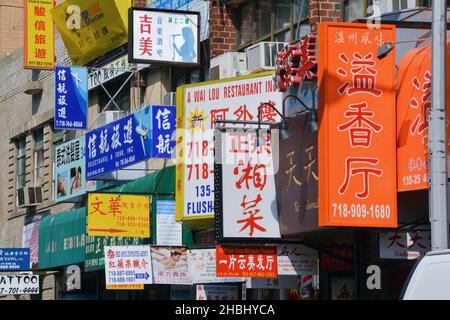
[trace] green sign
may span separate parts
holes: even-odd
[[[42,219],[39,228],[39,259],[38,265],[39,269],[44,269],[61,266],[79,263],[85,260],[86,212],[86,207],[58,214],[48,216]]]

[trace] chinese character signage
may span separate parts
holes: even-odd
[[[199,38],[200,34],[200,20],[198,12],[181,11],[154,9],[140,9],[130,8],[128,21],[130,30],[129,37],[129,56],[130,62],[157,64],[172,64],[192,66],[198,65],[200,61],[200,43]]]
[[[287,120],[287,126],[292,135],[291,138],[279,141],[279,168],[275,176],[277,191],[277,202],[280,215],[280,231],[282,235],[288,235],[314,231],[319,229],[318,222],[318,183],[319,179],[318,172],[318,136],[317,132],[311,132],[310,127],[311,113],[304,113]]]
[[[206,285],[202,284],[200,285],[196,285],[196,300],[202,301],[203,300],[238,300],[238,285],[220,285],[214,284],[212,285],[208,284]]]
[[[74,65],[79,66],[84,65],[93,60],[127,43],[128,39],[127,34],[127,11],[130,6],[130,2],[121,0],[66,0],[51,10],[51,14]]]
[[[40,287],[39,286],[39,275],[0,275],[0,295],[11,295],[34,294],[39,294]]]
[[[121,168],[127,167],[153,157],[168,158],[174,153],[175,125],[175,119],[174,115],[176,111],[175,107],[171,106],[149,106],[123,118],[86,133],[86,179],[92,179]],[[153,119],[155,118],[155,127],[153,127]]]
[[[182,222],[175,222],[175,200],[156,200],[156,222],[157,226],[156,237],[156,244],[159,245],[174,246],[178,246],[182,245]]]
[[[190,219],[213,218],[214,214],[214,124],[216,120],[257,121],[258,113],[258,107],[263,103],[270,103],[281,111],[283,94],[276,91],[272,77],[272,73],[261,73],[257,75],[239,77],[231,80],[222,80],[182,86],[177,88],[177,130],[177,147],[176,197],[177,209],[177,220],[184,219]],[[267,122],[279,122],[279,117],[275,110],[266,104],[261,109],[261,120]],[[255,149],[255,140],[249,136],[243,135],[242,147]],[[241,172],[250,163],[246,163],[237,169]],[[241,185],[240,192],[246,191],[247,183]],[[255,157],[249,165],[255,166]],[[253,145],[244,145],[249,142]],[[250,124],[244,127],[250,128]],[[238,176],[233,174],[234,179]]]
[[[377,227],[397,227],[396,152],[395,85],[395,51],[380,60],[377,57],[377,50],[385,42],[395,42],[395,26],[383,25],[378,29],[369,29],[366,24],[328,23],[319,25],[319,115],[320,119],[319,138],[319,195],[319,226]]]
[[[107,289],[116,289],[116,285],[129,285],[141,285],[153,283],[152,272],[152,266],[149,246],[104,246],[105,268],[105,274]]]
[[[411,50],[403,57],[399,64],[398,77],[397,110],[397,181],[398,191],[406,191],[424,189],[428,188],[429,171],[428,126],[429,125],[428,118],[432,103],[431,80],[431,45],[426,47]],[[446,72],[446,91],[450,93],[450,73]],[[450,63],[450,55],[448,52],[446,56],[448,66]],[[450,48],[450,37],[447,41],[447,48]],[[449,100],[447,97],[447,106]],[[449,129],[447,126],[447,133]]]
[[[217,277],[239,277],[262,278],[277,278],[277,250],[276,246],[228,246],[216,245],[216,273]]]
[[[55,128],[57,129],[78,130],[87,128],[87,107],[88,84],[87,80],[88,76],[88,69],[79,67],[61,67],[57,66],[55,70]]]
[[[379,253],[381,259],[388,259],[411,260],[423,257],[427,252],[431,251],[431,232],[427,231],[413,231],[409,232],[387,232],[379,234]]]
[[[191,285],[192,283],[191,278],[189,274],[187,248],[183,247],[169,247],[151,246],[151,253],[154,284],[168,284]]]
[[[0,248],[0,271],[28,270],[30,269],[30,248]]]
[[[135,195],[107,193],[88,193],[88,236],[114,236],[148,238],[150,237],[150,195]]]
[[[54,28],[53,22],[50,11],[54,6],[54,0],[25,0],[25,34],[24,38],[25,42],[24,49],[24,68],[45,69],[53,69],[55,62],[55,51]]]
[[[305,275],[309,274],[316,275],[318,274],[318,254],[317,250],[312,249],[303,245],[295,244],[279,244],[277,248],[277,252],[278,256],[277,259],[278,275]]]

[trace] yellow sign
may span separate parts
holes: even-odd
[[[68,0],[54,8],[51,12],[53,19],[63,40],[74,65],[84,65],[128,42],[128,28],[127,11],[130,6],[130,1],[118,0]]]
[[[116,284],[114,285],[106,285],[106,289],[109,290],[143,290],[144,288],[144,284]]]
[[[88,193],[88,236],[106,236],[150,238],[150,196],[146,195],[136,195],[105,193]]]
[[[47,69],[54,69],[54,59],[55,55],[54,51],[54,27],[50,11],[54,6],[53,0],[25,0],[25,20],[24,53],[24,68]]]

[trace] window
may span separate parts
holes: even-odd
[[[102,87],[98,88],[100,110],[103,111],[108,104],[107,110],[114,111],[118,111],[116,104],[117,104],[121,111],[125,111],[126,113],[130,113],[130,106],[131,102],[130,95],[130,81],[128,81],[120,91],[118,94],[117,91],[123,84],[127,77],[121,76],[103,85],[106,89],[112,98],[116,95],[115,100],[114,98],[115,103],[112,101],[110,102],[111,99]],[[127,73],[126,76],[130,76]]]
[[[35,186],[39,186],[43,183],[44,173],[44,135],[43,128],[41,128],[34,132],[34,140],[35,144],[34,151],[34,173],[33,178],[34,184]]]
[[[256,21],[256,38],[258,39],[265,36],[269,36],[271,31],[271,24],[272,0],[257,0]]]
[[[241,14],[241,18],[240,16],[241,21],[239,30],[240,40],[240,45],[244,45],[253,41],[253,12],[254,4],[250,3],[242,7]]]
[[[26,141],[25,137],[24,137],[17,140],[16,145],[17,154],[16,163],[16,188],[19,189],[24,187],[26,179],[25,180],[26,174],[25,170],[26,158],[25,154],[26,148]]]

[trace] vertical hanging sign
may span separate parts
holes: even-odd
[[[395,42],[395,26],[383,25],[378,29],[370,29],[364,24],[334,23],[324,23],[319,26],[319,112],[320,118],[319,141],[319,195],[319,226],[382,227],[397,227],[396,178],[396,130],[395,107],[395,51],[381,59],[377,59],[377,50],[385,42]]]
[[[25,14],[24,57],[24,68],[45,69],[53,69],[54,67],[55,48],[54,41],[54,29],[52,17],[50,11],[54,6],[54,0],[25,0],[24,5]]]
[[[87,128],[87,106],[88,84],[88,72],[87,68],[77,67],[61,67],[57,66],[55,70],[55,123],[54,125],[56,129],[76,130],[85,129]]]

